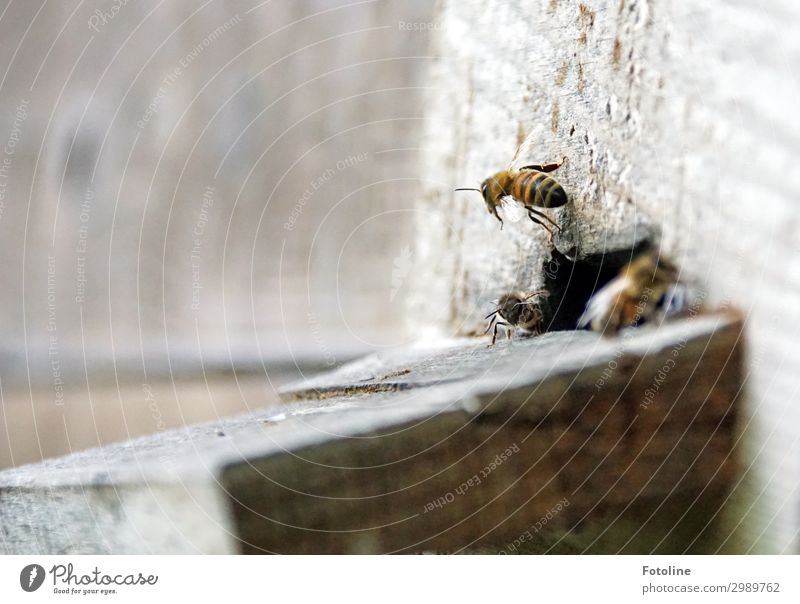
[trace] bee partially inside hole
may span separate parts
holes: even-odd
[[[543,264],[545,286],[551,295],[541,306],[547,331],[583,329],[587,327],[610,336],[623,328],[683,313],[687,305],[686,288],[678,281],[676,269],[657,252],[650,242],[645,241],[632,248],[591,255],[575,262],[554,249],[550,259]]]
[[[513,331],[519,329],[528,335],[539,335],[552,331],[567,331],[589,328],[604,335],[614,335],[622,329],[686,314],[689,309],[687,287],[679,281],[677,269],[648,241],[644,241],[631,248],[590,255],[576,261],[555,249],[542,267],[546,288],[531,293],[513,292],[505,294],[497,300],[494,310],[483,318],[489,322],[483,334],[492,333],[492,346],[496,343],[498,332],[502,329],[510,340]]]

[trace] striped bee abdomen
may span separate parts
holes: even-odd
[[[559,183],[551,177],[535,170],[523,170],[513,179],[511,194],[514,198],[520,201],[526,206],[533,206],[546,208],[559,207],[564,205],[568,202],[566,193]]]

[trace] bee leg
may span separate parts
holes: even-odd
[[[540,172],[547,173],[554,171],[563,165],[566,159],[565,155],[559,163],[554,163],[539,165],[538,164],[525,166],[519,169],[525,170],[526,169],[535,170]]]
[[[554,235],[552,231],[547,224],[536,218],[533,213],[529,212],[529,218],[534,222],[541,226],[547,231],[548,235],[548,242],[552,244]]]
[[[497,210],[496,206],[491,209],[491,213],[495,216],[500,223],[501,225],[501,230],[503,230],[504,223],[503,220],[498,213]]]
[[[497,321],[494,326],[493,337],[492,342],[490,346],[494,346],[496,342],[497,336],[498,327],[502,325],[507,327],[508,323]]]
[[[536,209],[531,207],[527,207],[529,215],[532,213],[536,214],[540,218],[542,218],[547,221],[560,232],[562,228],[546,214]]]

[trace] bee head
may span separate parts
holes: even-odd
[[[503,221],[497,210],[501,202],[502,198],[509,194],[507,187],[510,186],[511,178],[510,174],[506,171],[495,174],[488,178],[481,183],[480,189],[470,188],[457,188],[456,191],[467,190],[472,190],[477,191],[482,195],[488,211],[496,217],[500,222],[502,227]]]
[[[508,194],[504,187],[506,179],[503,173],[499,173],[486,179],[481,183],[480,192],[490,210],[499,204],[501,199]]]

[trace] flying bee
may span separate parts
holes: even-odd
[[[511,339],[511,329],[517,327],[538,336],[542,333],[543,315],[538,303],[529,300],[535,296],[548,295],[547,290],[541,290],[529,294],[514,292],[501,296],[496,309],[484,318],[490,322],[483,334],[493,329],[492,346],[496,343],[498,327],[502,326],[506,328],[507,339]]]
[[[548,238],[551,242],[554,234],[553,229],[560,231],[561,229],[554,221],[538,208],[552,208],[564,206],[569,200],[562,186],[553,177],[546,175],[563,165],[565,157],[558,163],[529,165],[516,169],[503,170],[484,180],[479,189],[471,188],[457,188],[456,191],[466,190],[477,191],[483,196],[488,212],[497,218],[503,227],[503,220],[498,212],[498,208],[506,197],[510,197],[523,206],[532,221],[542,226],[548,233]]]
[[[590,325],[594,331],[607,335],[615,333],[623,328],[654,320],[660,320],[681,313],[686,307],[686,294],[684,285],[678,282],[678,272],[676,268],[652,252],[645,252],[634,259],[620,271],[618,275],[593,295],[589,300],[583,313],[578,322],[578,327],[583,328]]]

